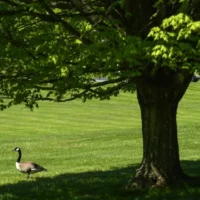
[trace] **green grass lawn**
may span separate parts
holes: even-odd
[[[130,94],[126,93],[107,101],[92,100],[85,103],[78,101],[64,103],[40,102],[40,108],[32,112],[23,107],[23,105],[14,107],[0,113],[1,117],[0,140],[1,149],[0,156],[0,199],[3,200],[46,200],[50,199],[67,200],[75,199],[80,200],[97,200],[102,199],[121,200],[135,199],[139,200],[148,199],[196,199],[200,198],[200,186],[189,186],[146,191],[141,191],[127,192],[124,187],[129,179],[133,174],[141,160],[142,149],[140,113],[135,94]],[[191,84],[186,94],[180,103],[178,113],[178,123],[180,154],[183,168],[188,174],[195,175],[200,175],[200,156],[199,152],[200,146],[200,82]],[[15,168],[15,164],[18,154],[11,150],[18,146],[22,148],[22,160],[34,161],[48,169],[48,172],[34,174],[30,180],[26,180],[26,176],[18,172]]]

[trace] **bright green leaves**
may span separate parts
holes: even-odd
[[[197,66],[198,61],[199,63],[200,53],[199,43],[200,37],[200,21],[194,21],[188,16],[182,13],[179,14],[172,16],[164,20],[160,27],[155,27],[150,31],[149,36],[148,34],[149,39],[153,39],[153,45],[148,53],[148,55],[151,59],[155,65],[159,65],[163,67],[168,67],[172,69],[183,68],[187,68],[193,72]]]
[[[172,16],[168,18],[163,20],[161,27],[162,28],[165,30],[169,28],[172,28],[174,31],[179,29],[182,28],[183,28],[188,24],[192,22],[192,19],[188,16],[182,13],[176,15],[172,15]]]
[[[196,41],[199,39],[200,33],[200,21],[195,21],[197,22],[191,22],[187,24],[187,26],[179,31],[177,39],[180,40],[185,40],[183,39],[187,40]]]
[[[48,58],[49,63],[53,63],[55,65],[59,64],[58,63],[58,55],[50,55]]]
[[[153,27],[151,31],[148,36],[149,37],[153,37],[155,41],[164,40],[162,41],[168,42],[170,38],[170,36],[174,36],[172,34],[174,33],[171,33],[171,35],[166,32],[159,27],[154,27],[154,29]]]
[[[166,46],[162,45],[156,45],[153,49],[153,51],[151,55],[153,56],[151,57],[159,58],[160,57],[167,58],[169,53],[168,50],[168,48]]]

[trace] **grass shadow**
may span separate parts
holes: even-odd
[[[15,184],[8,184],[0,186],[0,199],[3,200],[47,200],[51,199],[58,200],[104,200],[124,200],[135,199],[140,200],[147,199],[151,200],[162,199],[172,199],[176,200],[181,199],[198,199],[200,196],[200,179],[196,179],[195,184],[186,184],[180,187],[174,187],[162,189],[157,189],[141,191],[133,191],[129,192],[125,190],[124,186],[125,186],[130,177],[138,166],[135,165],[124,168],[118,169],[113,169],[109,171],[97,171],[78,173],[68,173],[49,178],[40,178],[27,181],[22,181]],[[197,177],[200,173],[200,160],[198,161],[183,161],[182,165],[186,172]]]

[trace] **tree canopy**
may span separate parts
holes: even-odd
[[[134,91],[138,80],[142,76],[153,77],[160,68],[175,70],[186,69],[192,73],[199,68],[200,52],[199,35],[200,25],[198,11],[195,5],[199,2],[186,0],[168,1],[163,0],[155,1],[107,0],[100,1],[96,0],[74,0],[70,1],[58,0],[0,0],[0,66],[1,110],[15,104],[23,103],[32,109],[38,100],[49,100],[61,102],[80,98],[84,101],[93,98],[108,99],[113,95],[117,95],[121,91]],[[94,77],[107,77],[108,81],[96,82]]]

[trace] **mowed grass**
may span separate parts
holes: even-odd
[[[24,200],[28,199],[45,200],[51,199],[66,200],[76,199],[81,200],[89,199],[93,200],[106,199],[116,200],[126,199],[198,199],[197,196],[200,196],[200,184],[196,186],[189,186],[163,189],[159,190],[127,192],[124,187],[129,179],[133,174],[141,161],[142,155],[141,121],[139,108],[135,94],[123,93],[119,97],[106,101],[93,100],[83,103],[79,101],[75,101],[64,103],[40,102],[40,108],[32,112],[20,105],[1,112],[0,143],[1,147],[0,158],[0,199],[5,200]],[[192,83],[180,103],[177,115],[179,137],[180,155],[182,162],[182,166],[187,173],[195,176],[200,174],[200,111],[200,83]],[[18,172],[15,168],[15,164],[18,154],[11,150],[17,146],[22,148],[22,160],[33,161],[47,168],[48,172],[43,172],[33,175],[30,180],[26,180],[26,176]]]

